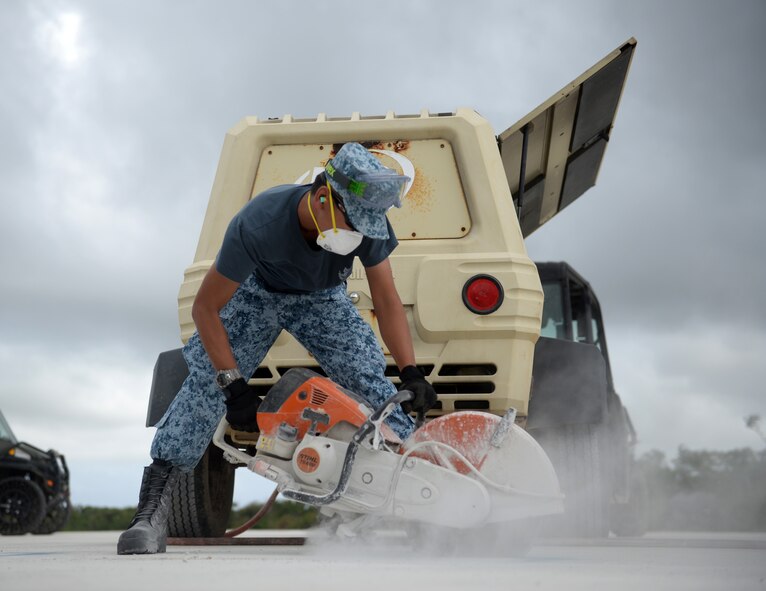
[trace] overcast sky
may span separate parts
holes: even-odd
[[[766,5],[763,1],[522,2],[500,1],[163,1],[1,1],[0,10],[0,406],[19,438],[64,452],[72,467],[75,504],[134,505],[153,430],[143,428],[152,370],[157,353],[180,346],[176,298],[185,267],[191,264],[226,129],[248,114],[261,117],[363,114],[441,112],[467,105],[487,117],[498,134],[633,35],[639,43],[597,186],[527,241],[534,260],[567,260],[593,284],[604,312],[616,386],[632,416],[641,441],[639,451],[659,449],[672,456],[680,445],[711,450],[764,445],[742,418],[753,413],[766,415],[766,336],[764,251],[766,134],[763,32],[766,28]],[[235,498],[242,504],[269,489],[258,477],[241,473]]]

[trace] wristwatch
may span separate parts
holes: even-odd
[[[223,390],[236,380],[242,378],[241,374],[237,368],[232,369],[227,369],[219,370],[216,374],[215,380],[218,387]]]

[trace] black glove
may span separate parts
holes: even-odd
[[[406,367],[400,371],[400,377],[401,383],[399,390],[408,390],[412,392],[414,397],[411,401],[401,403],[402,408],[406,414],[414,411],[418,413],[424,413],[431,409],[437,402],[437,395],[433,387],[425,378],[421,371],[416,366],[412,365]]]
[[[257,410],[261,403],[261,398],[255,393],[255,389],[249,386],[243,378],[238,378],[228,385],[225,389],[226,398],[225,403],[227,407],[226,419],[234,430],[253,432],[259,430],[257,422]]]

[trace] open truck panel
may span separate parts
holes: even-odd
[[[636,45],[635,39],[631,38],[626,42],[516,123],[500,134],[498,139],[508,183],[517,206],[523,235],[527,236],[551,219],[595,184],[610,136]]]

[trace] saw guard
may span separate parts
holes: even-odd
[[[404,443],[403,451],[474,478],[485,484],[492,499],[492,509],[488,521],[502,521],[538,515],[563,512],[563,497],[553,465],[542,447],[524,430],[506,419],[492,414],[475,411],[461,411],[436,418],[419,429]]]

